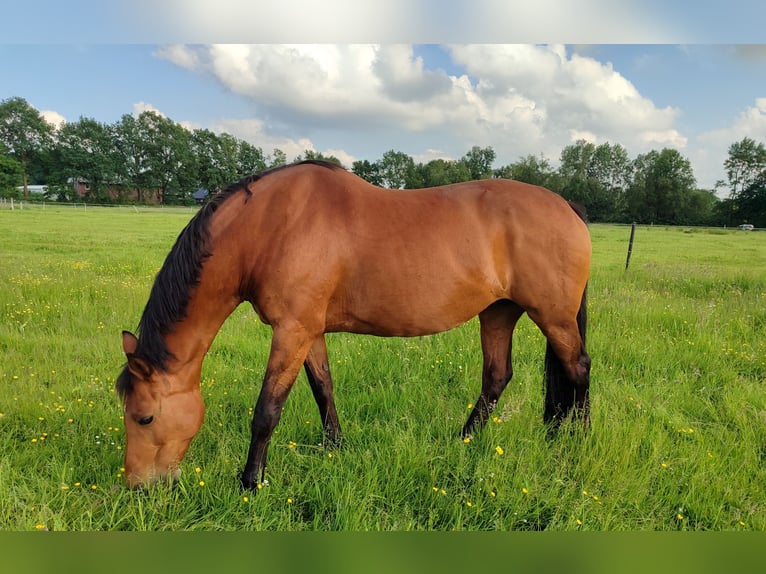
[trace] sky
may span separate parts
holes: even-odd
[[[0,100],[20,95],[53,123],[87,117],[112,124],[124,115],[152,109],[185,126],[230,133],[262,148],[267,155],[277,147],[291,159],[308,149],[337,156],[348,168],[357,159],[376,160],[392,148],[423,162],[437,158],[458,159],[474,146],[494,148],[497,168],[529,155],[544,155],[555,167],[562,149],[578,140],[623,145],[631,158],[654,149],[673,148],[690,160],[699,187],[710,189],[726,177],[723,166],[729,146],[747,136],[766,144],[766,49],[766,3],[731,0],[724,11],[713,1],[679,2],[582,0],[521,2],[513,0],[434,0],[389,0],[386,9],[366,0],[283,0],[278,3],[251,3],[240,0],[165,0],[51,2],[32,0],[4,8],[5,20],[33,22],[34,26],[16,27],[0,38]]]

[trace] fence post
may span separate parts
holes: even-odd
[[[626,261],[625,270],[627,270],[629,265],[633,246],[635,230],[636,226],[635,221],[631,226],[631,231],[630,235]]]

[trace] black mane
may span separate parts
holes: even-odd
[[[173,357],[166,345],[164,338],[173,329],[174,325],[185,317],[192,290],[198,284],[203,264],[208,256],[209,224],[213,214],[227,199],[241,191],[247,194],[246,202],[251,195],[249,185],[272,173],[302,164],[313,164],[332,169],[340,168],[337,164],[316,160],[308,160],[297,163],[282,165],[245,177],[214,196],[190,221],[180,234],[155,278],[149,298],[138,326],[138,347],[135,354],[148,363],[152,368],[167,370],[167,360]],[[116,390],[123,398],[132,388],[132,379],[126,365],[116,382]]]

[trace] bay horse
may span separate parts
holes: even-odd
[[[124,330],[121,345],[128,361],[115,383],[123,403],[126,434],[125,477],[131,488],[180,474],[180,463],[203,420],[204,406],[199,384],[203,360],[225,319],[245,300],[273,331],[269,359],[253,415],[250,447],[241,480],[243,487],[253,489],[263,480],[269,442],[287,397],[303,364],[321,416],[326,447],[341,441],[324,333],[345,332],[391,337],[420,336],[445,331],[479,315],[483,368],[480,394],[461,432],[467,437],[484,425],[512,375],[511,346],[514,327],[525,311],[546,337],[544,422],[554,428],[570,414],[588,424],[590,360],[585,348],[586,293],[591,253],[590,236],[581,211],[550,190],[509,180],[490,179],[417,190],[394,190],[376,187],[332,162],[306,161],[267,170],[231,185],[200,209],[180,234],[157,275],[138,327],[138,337]]]

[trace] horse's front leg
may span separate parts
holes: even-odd
[[[287,327],[282,325],[274,331],[269,359],[261,391],[255,406],[251,429],[251,441],[246,464],[240,480],[244,488],[255,489],[264,479],[267,454],[270,439],[280,417],[286,400],[315,337],[309,335],[303,327],[297,324]]]

